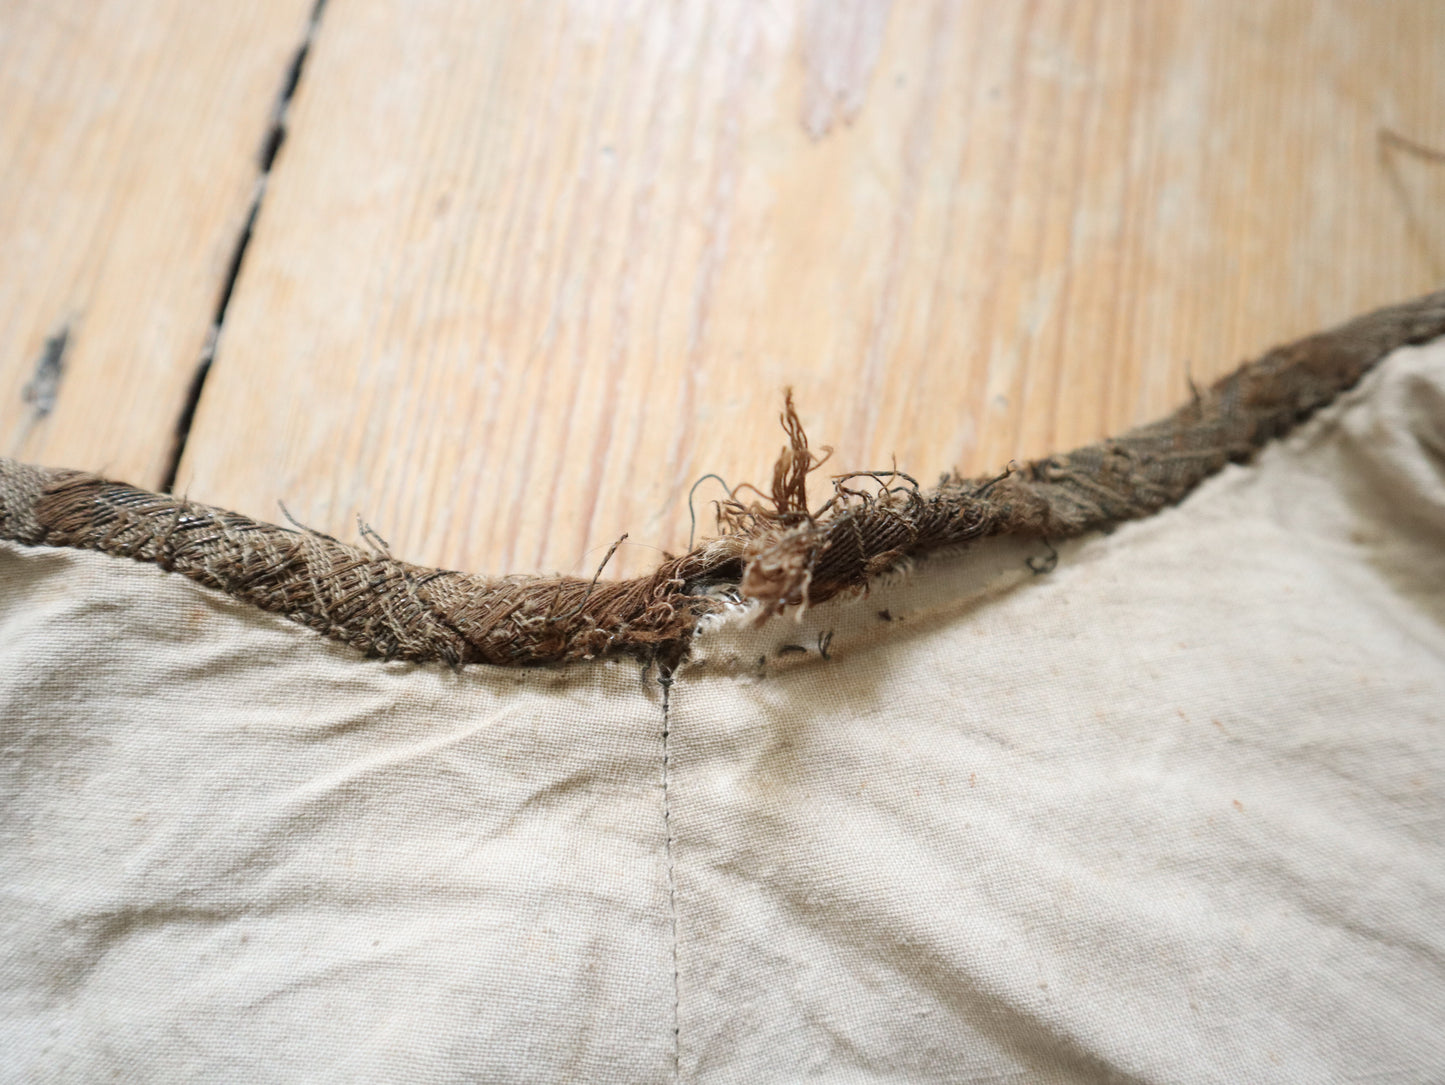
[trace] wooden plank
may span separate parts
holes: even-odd
[[[265,5],[192,3],[182,0],[0,0],[0,453],[37,462],[99,470],[149,486],[160,485],[169,468],[176,431],[260,173],[258,161],[290,63],[307,30],[311,0],[269,0]]]
[[[792,385],[814,443],[835,445],[837,469],[898,465],[928,481],[945,468],[986,471],[1012,458],[1074,445],[1166,412],[1202,382],[1277,341],[1437,284],[1438,167],[1400,157],[1401,185],[1381,163],[1382,126],[1435,146],[1445,142],[1445,6],[1433,0],[1318,4],[1310,0],[1041,0],[1035,3],[832,2],[531,5],[332,0],[242,278],[180,474],[192,496],[272,519],[282,497],[301,521],[352,539],[359,512],[410,559],[481,571],[591,571],[609,542],[631,533],[610,572],[637,571],[688,542],[688,490],[702,474],[765,482],[782,438],[776,423],[783,385]]]

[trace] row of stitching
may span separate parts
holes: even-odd
[[[673,984],[672,1056],[674,1081],[680,1077],[681,1065],[681,981],[679,963],[679,932],[675,862],[676,844],[672,816],[670,787],[672,766],[670,740],[672,722],[671,709],[671,689],[674,682],[670,673],[659,676],[662,692],[661,775],[662,807],[671,949],[672,980]]]
[[[1445,291],[1377,312],[1270,352],[1213,385],[1167,419],[1066,455],[1037,460],[982,479],[948,475],[930,492],[898,471],[834,475],[828,500],[810,509],[806,483],[824,459],[813,453],[789,397],[782,420],[790,441],[775,469],[771,494],[746,504],[734,492],[718,506],[720,535],[644,576],[620,582],[563,577],[483,577],[417,566],[395,559],[379,542],[367,550],[306,529],[286,528],[73,471],[46,471],[0,459],[0,536],[31,544],[85,548],[155,563],[250,604],[285,615],[369,655],[425,662],[536,665],[625,653],[655,661],[667,672],[681,659],[699,622],[736,599],[752,601],[760,618],[858,589],[911,558],[993,535],[1062,540],[1150,514],[1177,501],[1228,463],[1242,461],[1331,401],[1393,349],[1445,335]]]

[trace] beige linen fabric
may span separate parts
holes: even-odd
[[[0,1079],[8,1082],[659,1081],[672,1073],[674,980],[660,787],[660,703],[631,665],[603,665],[568,674],[381,663],[157,568],[88,552],[6,546],[0,552],[0,788]]]
[[[1065,548],[1053,574],[1034,577],[1022,561],[1042,550],[997,543],[923,565],[912,577],[759,629],[725,620],[700,636],[663,709],[658,687],[625,662],[529,673],[377,662],[169,573],[96,553],[0,547],[0,781],[0,1076],[12,1081],[494,1081],[1437,1082],[1445,1079],[1445,342],[1400,351],[1339,404],[1245,468],[1229,468],[1176,509]]]

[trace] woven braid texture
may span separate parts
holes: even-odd
[[[156,564],[264,610],[282,614],[369,655],[423,662],[517,666],[561,663],[625,653],[671,668],[682,658],[701,618],[741,602],[751,603],[759,620],[865,587],[872,578],[920,555],[998,534],[1060,541],[1151,514],[1182,499],[1198,484],[1231,462],[1242,462],[1337,397],[1392,350],[1445,335],[1444,291],[1363,316],[1332,330],[1275,349],[1220,380],[1163,420],[1067,454],[1035,460],[980,479],[948,475],[931,491],[899,472],[833,475],[827,499],[812,509],[806,485],[824,458],[813,452],[789,396],[781,419],[789,441],[776,465],[770,493],[745,504],[736,492],[719,506],[719,535],[679,557],[668,557],[652,574],[623,581],[541,576],[486,577],[413,565],[395,558],[376,537],[358,547],[301,527],[284,527],[80,472],[39,468],[0,458],[0,537],[29,545],[82,548]]]

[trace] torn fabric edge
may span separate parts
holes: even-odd
[[[367,550],[320,533],[259,522],[238,514],[75,471],[39,468],[0,458],[0,536],[25,544],[89,549],[159,565],[264,610],[282,614],[370,656],[424,662],[543,665],[628,653],[669,671],[684,657],[700,621],[729,607],[728,597],[754,603],[760,619],[865,588],[871,580],[925,554],[995,536],[1061,541],[1142,517],[1172,505],[1229,463],[1243,462],[1336,398],[1391,351],[1445,335],[1445,290],[1373,313],[1273,350],[1223,378],[1163,420],[1069,453],[1027,462],[991,477],[946,476],[929,492],[901,472],[835,475],[830,499],[810,511],[805,483],[818,463],[789,400],[783,419],[790,441],[775,469],[770,503],[724,502],[719,518],[723,533],[641,577],[620,581],[538,576],[485,577],[398,561],[379,543]],[[863,475],[876,481],[873,489],[857,488]]]

